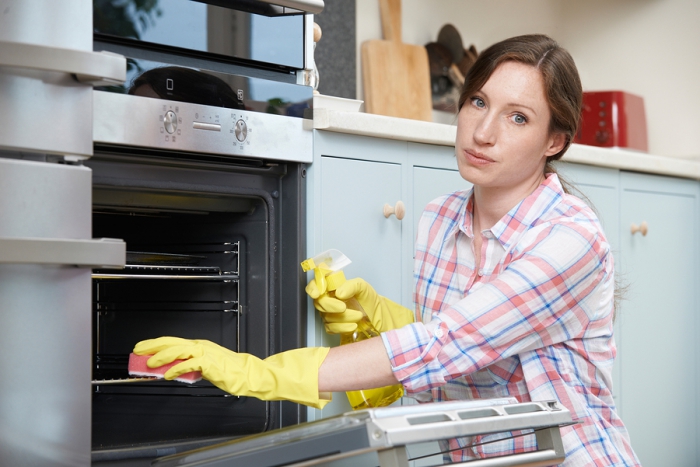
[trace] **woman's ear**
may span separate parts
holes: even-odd
[[[549,141],[549,145],[544,155],[548,157],[552,156],[560,152],[565,146],[567,142],[567,136],[563,133],[558,132],[551,134]]]

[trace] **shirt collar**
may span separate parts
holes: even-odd
[[[534,192],[525,198],[513,208],[490,229],[494,235],[507,250],[515,244],[526,230],[532,226],[556,205],[560,202],[565,193],[557,174],[553,173],[545,174],[545,179]]]
[[[474,191],[473,186],[465,195],[466,204],[465,209],[460,209],[460,213],[457,222],[456,227],[464,233],[470,238],[473,238],[474,235],[473,230],[473,195]]]
[[[531,194],[525,198],[513,208],[490,229],[495,238],[507,249],[519,239],[522,234],[555,205],[560,201],[564,194],[563,188],[556,173],[548,173],[540,186]],[[466,195],[466,204],[465,209],[461,210],[457,225],[468,237],[473,238],[473,187]]]

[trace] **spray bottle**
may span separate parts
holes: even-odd
[[[349,258],[336,249],[330,249],[308,259],[301,263],[302,269],[306,272],[313,269],[316,283],[320,290],[325,289],[329,296],[334,297],[336,289],[342,285],[346,280],[343,270],[351,262]],[[387,406],[403,396],[403,386],[398,384],[390,386],[364,390],[349,391],[345,393],[353,409],[358,410],[367,408]],[[348,309],[357,310],[363,312],[363,317],[357,324],[357,329],[353,332],[340,334],[340,345],[356,342],[375,337],[380,334],[375,328],[364,310],[358,301],[353,297],[344,301]]]

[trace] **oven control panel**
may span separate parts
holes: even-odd
[[[93,91],[93,142],[129,146],[250,158],[311,163],[312,159],[312,122],[306,119],[210,106],[98,91]]]

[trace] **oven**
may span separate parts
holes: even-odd
[[[210,340],[236,351],[251,353],[261,358],[304,345],[306,306],[303,274],[298,264],[305,258],[305,167],[312,159],[312,135],[309,110],[312,102],[313,64],[309,49],[312,2],[210,1],[171,0],[156,2],[151,9],[139,2],[94,1],[94,48],[124,55],[127,60],[127,80],[124,85],[96,87],[93,93],[94,155],[83,164],[92,170],[92,237],[119,238],[126,243],[126,267],[92,270],[92,465],[149,465],[153,458],[306,421],[306,409],[290,402],[266,402],[251,398],[231,396],[203,380],[193,384],[130,377],[127,370],[129,352],[137,341],[166,335]]]

